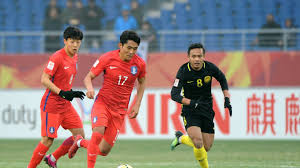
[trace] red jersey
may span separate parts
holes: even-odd
[[[96,103],[99,98],[111,109],[117,112],[122,113],[126,113],[128,107],[129,101],[136,79],[145,77],[146,71],[146,65],[143,59],[139,57],[136,53],[128,63],[120,59],[119,52],[121,50],[115,50],[106,53],[103,55],[96,61],[91,69],[92,73],[97,76],[103,71],[104,73],[104,80],[103,85],[99,92],[97,96],[97,100],[94,102]]]
[[[50,56],[47,66],[44,70],[45,73],[50,75],[51,77],[52,75],[51,81],[59,88],[66,91],[70,90],[72,87],[73,80],[75,76],[77,69],[77,54],[75,54],[72,58],[68,56],[64,49],[65,48],[62,48]],[[40,107],[42,111],[45,111],[51,113],[59,113],[63,112],[68,111],[71,105],[71,102],[62,98],[58,95],[52,92],[48,89],[46,89],[46,90],[41,101]]]

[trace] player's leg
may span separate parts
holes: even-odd
[[[172,150],[176,149],[174,148],[181,144],[183,144],[187,145],[191,147],[195,147],[194,146],[193,142],[188,135],[184,135],[181,131],[176,131],[175,133],[175,137],[172,142],[171,145],[171,150]]]
[[[93,128],[93,132],[92,137],[89,144],[88,149],[88,168],[94,168],[97,156],[97,155],[101,155],[104,156],[108,155],[112,148],[116,140],[118,134],[118,130],[114,127],[114,125],[112,121],[106,126],[108,127],[101,126]]]
[[[109,122],[109,123],[104,133],[103,139],[100,144],[100,154],[103,155],[108,155],[115,143],[116,142],[119,131],[115,126],[114,122],[112,122],[117,120],[115,119],[112,120],[114,121]]]
[[[78,149],[82,147],[86,149],[87,149],[89,144],[89,140],[83,138],[85,137],[81,135],[84,135],[84,133],[83,129],[70,129],[71,133],[72,132],[74,139],[74,141],[72,145],[69,149],[68,152],[68,156],[70,159],[74,157]]]
[[[104,156],[108,155],[117,139],[118,133],[119,133],[119,129],[123,123],[124,119],[124,115],[117,113],[107,111],[103,111],[100,116],[100,125],[106,125],[105,127],[101,126],[93,128],[93,134],[88,147],[88,168],[94,168],[94,167],[96,160],[96,154]],[[95,124],[96,126],[97,121],[93,120]]]
[[[87,149],[87,162],[88,168],[94,168],[96,162],[97,156],[100,152],[99,145],[102,140],[105,131],[105,127],[104,126],[100,126],[98,127],[94,127],[93,130],[92,136]]]
[[[201,128],[197,126],[190,126],[187,130],[187,132],[192,141],[194,145],[193,151],[194,149],[194,155],[196,159],[197,159],[199,163],[202,168],[208,168],[207,153],[204,147],[203,142]]]
[[[82,134],[77,134],[76,137],[74,133],[73,136],[74,137],[75,137],[74,141],[68,152],[68,156],[70,159],[74,157],[78,149],[82,147],[86,149],[87,149],[89,144],[89,140],[85,139],[83,139],[85,138],[80,135]]]
[[[203,147],[203,142],[201,128],[197,126],[191,126],[187,128],[187,133],[188,135],[192,141],[194,145],[194,147],[199,148]]]
[[[206,133],[202,132],[203,142],[205,150],[208,152],[211,148],[213,144],[214,140],[214,133]]]
[[[100,142],[101,142],[105,132],[107,125],[108,127],[109,120],[111,116],[110,116],[106,107],[103,103],[99,101],[94,103],[91,114],[91,119],[92,127],[93,131],[92,136],[89,142],[87,150],[87,160],[88,168],[94,168],[96,162],[97,156],[99,153],[101,155],[99,147]]]
[[[68,130],[72,133],[72,136],[71,136],[64,140],[64,141],[51,155],[51,160],[55,162],[57,162],[60,157],[61,157],[68,153],[75,142],[75,140],[83,139],[84,135],[84,131],[83,128],[73,128]],[[77,145],[76,146],[77,148],[73,149],[72,156],[69,155],[69,158],[72,158],[76,153],[78,148]],[[87,148],[87,145],[89,144],[84,144],[85,148]]]
[[[52,144],[54,140],[57,136],[57,130],[60,124],[58,120],[59,116],[58,114],[48,113],[41,110],[41,134],[42,138],[41,141],[37,146],[34,151],[32,155],[32,157],[28,166],[28,168],[34,168],[38,166],[36,165],[39,165],[41,161],[44,157],[46,153]]]
[[[201,126],[203,142],[205,150],[208,152],[212,146],[212,145],[214,141],[214,133],[215,135],[214,126],[213,118],[209,119],[207,118],[200,121],[202,122]]]
[[[74,119],[70,121],[74,123],[72,127],[74,128],[69,129],[71,132],[73,136],[74,141],[68,152],[68,154],[69,158],[70,158],[74,157],[78,149],[78,148],[82,147],[87,148],[88,146],[88,140],[84,139],[85,137],[84,131],[83,129],[83,125],[76,125],[76,128],[74,124],[76,124]],[[73,117],[76,117],[77,123],[79,122],[78,120],[80,120],[80,122],[81,124],[82,122],[80,118],[78,114],[72,106],[74,112],[75,112]]]
[[[101,140],[99,144],[98,143],[98,148],[99,150],[97,151],[98,155],[107,156],[110,151],[112,147],[111,143],[109,143],[110,141],[106,140],[110,138],[106,138],[109,136],[109,132],[111,132],[111,130],[110,126],[107,127],[98,127],[97,129],[96,127],[95,132],[98,132],[102,135],[103,133],[103,136],[101,138]],[[100,132],[99,129],[99,128],[102,130]],[[104,129],[104,133],[103,131]]]
[[[71,136],[64,140],[64,141],[51,155],[51,161],[56,162],[60,159],[59,158],[67,154],[71,146],[73,145],[74,141],[76,135],[80,135],[84,137],[85,136],[84,134],[83,125],[79,115],[73,107],[74,106],[70,106],[70,110],[60,114],[61,125],[64,129],[68,129],[72,134],[74,136]]]
[[[62,122],[62,117],[60,113],[56,114],[53,114],[49,113],[48,115],[48,119],[49,123],[53,122],[55,123],[55,127],[53,128],[51,128],[51,124],[48,128],[50,129],[48,129],[49,131],[48,136],[50,136],[54,138],[57,138],[57,133],[58,129]],[[53,155],[51,154],[47,154],[49,155],[45,156],[44,160],[47,165],[52,168],[57,168],[56,163],[56,161]],[[53,132],[55,133],[52,133]]]
[[[210,149],[213,143],[214,139],[214,127],[213,118],[209,118],[211,119],[205,117],[201,117],[199,120],[199,124],[201,127],[202,136],[203,146],[199,149],[205,148],[202,151],[204,156],[205,154],[206,158],[203,163],[205,168],[206,164],[208,166],[207,158],[207,153]],[[199,161],[200,165],[202,164]],[[200,156],[200,152],[199,150],[199,154]]]
[[[41,161],[44,157],[46,153],[52,144],[54,139],[52,138],[46,137],[42,137],[41,141],[39,143],[36,147],[34,151],[33,152],[32,156],[27,168],[36,168],[38,164],[39,165]]]
[[[188,135],[184,135],[181,131],[176,131],[175,135],[175,139],[172,141],[171,146],[171,150],[174,150],[176,146],[181,145],[179,144],[184,144],[186,145],[194,148],[194,144],[190,137]],[[183,122],[186,130],[191,126],[200,125],[199,121],[194,119],[198,117],[196,117],[191,115],[191,113],[185,113],[185,115],[183,117]]]

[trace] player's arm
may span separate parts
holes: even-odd
[[[145,77],[138,79],[138,83],[137,94],[137,98],[136,103],[139,107],[140,106],[143,96],[146,85],[145,82],[146,84],[145,80],[146,81]]]
[[[224,97],[226,97],[230,98],[230,96],[228,88],[228,84],[226,78],[224,74],[218,67],[213,64],[212,63],[213,67],[212,65],[213,75],[213,77],[219,82],[223,92]]]
[[[184,98],[181,94],[182,87],[182,83],[181,79],[176,78],[174,82],[173,86],[171,90],[171,99],[181,104],[187,105],[186,104],[187,102],[186,98]]]
[[[93,87],[92,80],[97,76],[92,73],[94,72],[89,71],[89,72],[84,79],[84,84],[87,90],[86,96],[91,99],[94,99],[95,92]]]
[[[145,77],[141,77],[143,78],[138,78],[137,94],[137,98],[133,108],[132,109],[129,114],[130,119],[131,118],[135,118],[138,114],[141,103],[143,96],[146,85],[145,82],[146,84],[145,80],[146,81]]]
[[[56,94],[60,94],[58,93],[62,90],[56,86],[51,80],[52,76],[44,72],[43,71],[41,79],[41,83],[52,92]]]
[[[223,92],[224,97],[226,97],[230,98],[229,90],[222,90]]]
[[[179,88],[179,84],[178,87],[174,86],[172,88],[171,92],[171,96],[172,100],[173,100],[181,104],[186,105],[190,105],[191,103],[191,99],[186,98],[182,96],[181,95],[182,86],[180,87]],[[180,80],[179,81],[181,80],[177,79],[175,79],[174,85],[176,82],[176,80]]]
[[[82,99],[84,98],[85,94],[81,91],[76,91],[68,90],[66,91],[62,90],[55,85],[51,80],[56,72],[58,68],[61,63],[61,59],[60,55],[52,55],[49,60],[47,67],[44,70],[41,79],[41,83],[52,92],[56,94],[57,94],[64,99],[71,101],[76,97]]]
[[[230,95],[226,93],[228,93],[228,84],[226,78],[224,74],[218,67],[213,64],[212,65],[213,77],[219,82],[223,92],[227,90],[227,92],[225,92],[224,96],[226,97]]]
[[[95,62],[89,72],[84,79],[84,84],[87,90],[86,96],[91,99],[94,99],[95,93],[92,82],[92,80],[98,76],[105,68],[106,63],[107,65],[105,58],[107,57],[103,56],[100,56]]]
[[[223,92],[224,98],[224,108],[228,108],[230,116],[232,116],[232,108],[230,102],[230,96],[228,88],[228,84],[226,78],[224,74],[219,68],[214,65],[213,64],[213,68],[214,74],[213,75],[215,78],[220,84]]]
[[[85,95],[82,91],[71,91],[73,90],[68,91],[64,91],[57,87],[51,80],[52,76],[44,72],[43,73],[41,79],[41,83],[52,92],[67,100],[72,101],[74,97],[75,99],[76,97],[82,99],[83,99]]]
[[[178,102],[178,103],[186,105],[187,104],[183,104],[188,100],[183,99],[183,95],[182,97],[181,92],[183,85],[183,69],[184,68],[180,67],[177,73],[176,78],[174,81],[173,88],[172,86],[171,93],[171,99],[174,101]]]
[[[183,67],[182,67],[178,70],[171,92],[171,96],[172,100],[173,100],[177,102],[184,105],[191,105],[191,99],[186,98],[181,95],[181,91],[183,86]],[[193,105],[193,102],[192,103]]]

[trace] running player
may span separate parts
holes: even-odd
[[[72,27],[67,27],[64,32],[64,47],[56,52],[50,57],[47,65],[43,72],[41,79],[41,83],[47,88],[40,103],[41,115],[41,135],[42,137],[40,142],[35,149],[32,155],[28,168],[33,168],[37,167],[43,158],[48,165],[53,168],[57,168],[56,163],[59,158],[67,153],[74,141],[76,135],[80,135],[84,137],[84,134],[82,122],[78,114],[70,102],[75,98],[83,99],[85,95],[82,91],[74,91],[71,89],[77,69],[77,53],[80,47],[83,37],[83,33],[78,28]],[[70,131],[73,135],[65,140],[55,152],[45,157],[44,156],[52,144],[55,138],[57,138],[57,131],[60,126]]]
[[[87,89],[87,97],[94,100],[95,92],[92,84],[92,80],[103,72],[104,74],[104,80],[103,85],[98,94],[94,103],[91,114],[92,129],[93,133],[90,142],[78,136],[69,151],[69,157],[72,158],[75,154],[78,148],[79,147],[88,145],[87,151],[88,163],[88,168],[94,168],[96,161],[97,155],[106,156],[114,145],[119,131],[124,121],[124,118],[126,114],[131,94],[136,80],[138,81],[137,94],[137,99],[132,109],[129,113],[129,118],[135,118],[138,114],[145,87],[145,83],[146,65],[142,58],[136,55],[137,50],[140,43],[140,37],[133,31],[124,31],[120,37],[120,41],[118,45],[120,49],[108,52],[101,56],[94,64],[90,71],[84,79],[84,83]]]
[[[227,80],[221,70],[211,62],[205,61],[205,50],[202,44],[198,43],[190,45],[187,52],[189,61],[181,66],[177,73],[175,81],[171,91],[171,96],[174,101],[183,104],[182,113],[184,124],[188,135],[183,135],[183,133],[178,130],[175,134],[176,137],[171,144],[171,150],[173,150],[180,144],[184,144],[193,147],[195,157],[199,162],[202,168],[208,168],[207,153],[210,149],[214,140],[214,112],[212,106],[212,97],[211,90],[212,76],[220,83],[225,99],[224,107],[229,109],[230,117],[232,114],[232,109],[230,103]],[[181,95],[182,88],[184,92],[184,96]]]

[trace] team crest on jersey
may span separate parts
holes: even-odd
[[[131,66],[131,71],[132,75],[135,75],[136,74],[138,70],[136,66]]]
[[[205,76],[204,81],[205,83],[209,83],[211,81],[211,77],[209,76]]]
[[[49,131],[52,135],[55,131],[55,128],[54,127],[50,127],[49,130]]]
[[[93,117],[93,123],[96,123],[97,121],[97,116]]]

